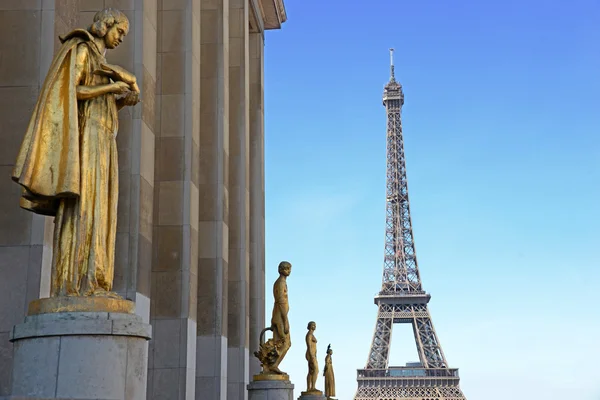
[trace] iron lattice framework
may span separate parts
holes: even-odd
[[[357,373],[358,387],[354,400],[397,400],[401,399],[420,400],[440,399],[451,400],[466,400],[459,387],[458,370],[449,368],[433,325],[427,305],[431,297],[422,288],[413,238],[401,120],[401,111],[404,101],[402,86],[394,78],[393,49],[390,49],[390,80],[385,86],[383,100],[387,115],[387,164],[385,244],[382,289],[374,299],[379,311],[366,367]],[[400,367],[388,366],[392,330],[394,323],[412,323],[420,362]]]

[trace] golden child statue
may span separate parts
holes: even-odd
[[[332,364],[332,356],[333,352],[330,345],[328,345],[326,353],[324,371],[323,369],[323,374],[325,381],[325,396],[329,399],[335,399],[335,379],[334,372]]]
[[[60,38],[62,45],[53,60],[33,112],[11,178],[25,188],[20,203],[21,207],[36,213],[55,217],[52,268],[51,296],[98,296],[119,297],[111,292],[113,280],[118,188],[118,174],[116,136],[118,129],[118,110],[125,106],[133,106],[139,102],[139,89],[134,75],[117,66],[107,65],[105,57],[106,50],[116,48],[129,32],[129,22],[123,12],[109,8],[97,13],[88,29],[77,29]]]
[[[266,380],[271,379],[289,379],[288,375],[279,369],[280,364],[291,346],[290,330],[288,316],[289,308],[287,282],[286,281],[291,272],[292,265],[289,262],[283,261],[278,266],[279,277],[275,282],[273,286],[274,303],[271,322],[271,326],[263,329],[260,335],[260,349],[253,354],[260,360],[262,367],[262,371],[260,375],[255,376],[255,380],[258,379]],[[272,331],[273,335],[265,344],[264,335],[267,330]]]

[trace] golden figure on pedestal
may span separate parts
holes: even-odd
[[[118,191],[118,175],[116,137],[118,129],[118,111],[125,106],[133,106],[139,102],[139,89],[134,75],[119,67],[107,64],[105,57],[106,50],[118,47],[129,32],[129,22],[123,12],[109,8],[97,13],[88,29],[77,29],[60,38],[62,45],[53,60],[31,117],[11,178],[25,188],[20,202],[21,207],[36,213],[55,217],[52,268],[51,296],[86,296],[119,297],[111,292],[113,283]]]
[[[292,266],[289,262],[283,261],[279,264],[278,271],[280,275],[273,285],[274,303],[271,322],[271,326],[262,330],[260,337],[260,349],[253,354],[261,361],[262,370],[261,374],[255,376],[254,380],[289,380],[289,376],[278,367],[291,346],[290,329],[288,317],[289,308],[287,284],[286,279],[290,275]],[[273,337],[265,342],[264,339],[265,332],[269,330],[273,332]]]
[[[329,343],[327,350],[325,360],[325,364],[323,374],[325,381],[325,396],[329,399],[335,399],[335,379],[334,372],[332,364],[332,356],[333,352]]]
[[[316,388],[316,383],[318,376],[319,368],[318,370],[317,349],[317,340],[313,333],[316,329],[316,324],[314,321],[310,321],[307,327],[308,331],[305,338],[307,349],[305,357],[308,363],[307,386],[307,390],[301,394],[322,395],[322,392]]]

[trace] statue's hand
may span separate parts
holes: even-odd
[[[119,81],[111,84],[111,92],[115,94],[121,94],[126,93],[130,91],[130,85],[124,82]]]

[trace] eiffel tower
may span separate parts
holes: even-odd
[[[458,369],[449,368],[430,317],[427,305],[431,296],[423,290],[416,257],[411,221],[401,120],[401,109],[404,103],[404,95],[400,83],[396,81],[394,74],[393,49],[390,49],[390,79],[384,88],[383,101],[387,115],[387,158],[385,248],[382,287],[375,299],[378,310],[377,321],[366,367],[357,371],[358,388],[354,400],[432,400],[436,399],[453,400],[466,400],[459,386]],[[420,362],[397,367],[388,365],[392,328],[395,323],[412,323]]]

